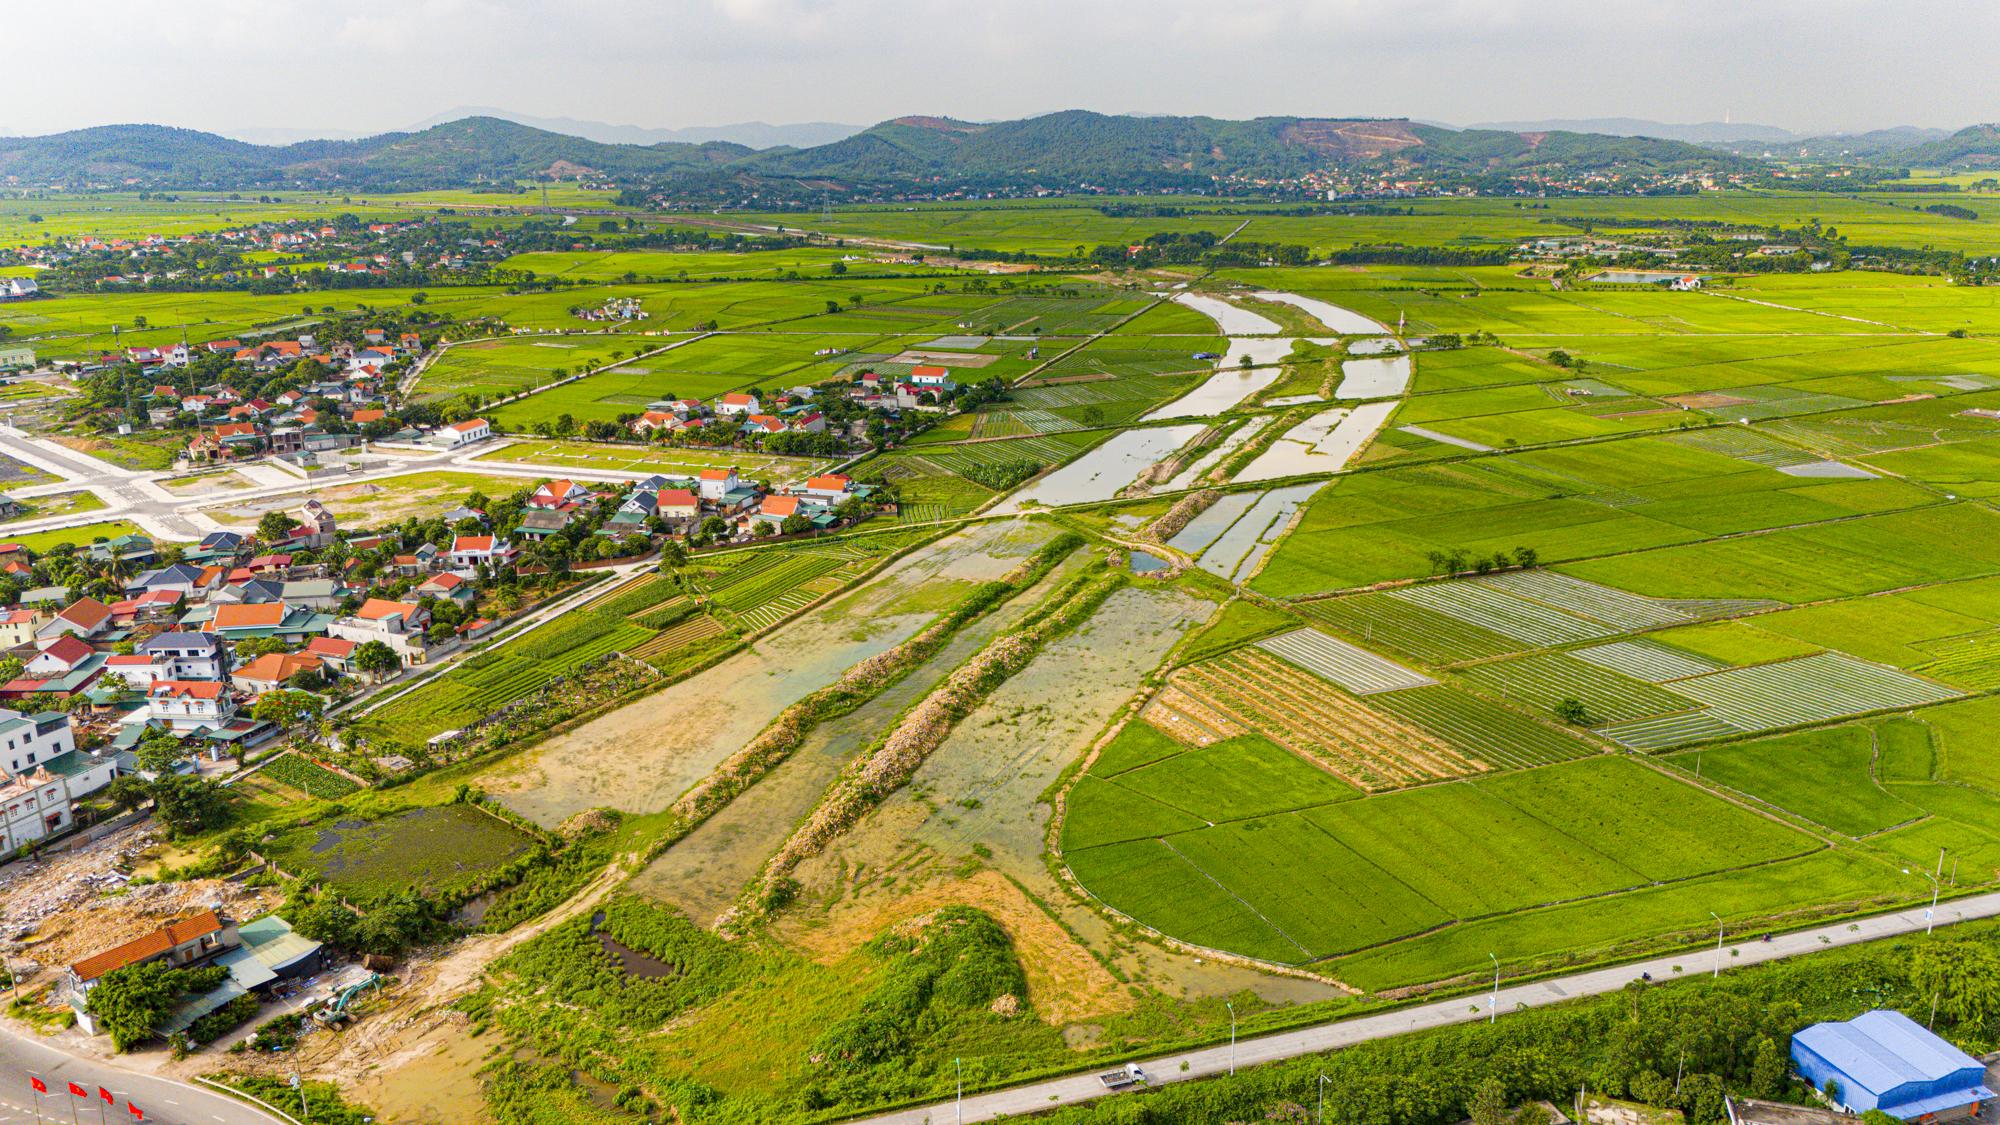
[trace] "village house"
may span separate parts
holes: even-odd
[[[447,448],[458,448],[492,438],[491,424],[486,419],[472,419],[462,422],[446,425],[433,432],[428,439],[432,444]]]
[[[110,607],[97,599],[84,597],[67,606],[36,631],[37,640],[50,640],[63,635],[72,635],[88,640],[106,631],[110,626],[113,616]]]
[[[24,675],[39,678],[56,678],[76,670],[97,655],[91,645],[72,634],[65,634],[45,642],[42,648],[24,664]]]
[[[760,413],[762,409],[760,401],[755,395],[739,392],[726,393],[716,400],[715,412],[719,415],[727,416],[738,415],[750,415]]]
[[[481,566],[498,567],[506,564],[516,552],[505,540],[491,535],[456,536],[446,556],[449,567],[465,576],[475,573]]]
[[[533,542],[539,542],[564,530],[570,522],[572,517],[569,511],[549,509],[532,509],[524,513],[515,533],[519,538]]]
[[[318,657],[306,652],[267,653],[239,667],[231,674],[230,683],[237,691],[254,698],[279,689],[299,673],[319,671],[322,663]]]
[[[592,495],[589,489],[575,482],[566,480],[553,480],[540,484],[526,501],[526,506],[531,509],[558,510],[572,508],[589,500]]]
[[[69,965],[64,977],[64,994],[77,1016],[77,1024],[89,1034],[97,1034],[96,1024],[88,1009],[87,995],[105,976],[118,969],[162,960],[175,968],[196,967],[241,944],[236,928],[211,910],[170,923],[157,930]]]
[[[702,499],[708,501],[720,501],[729,493],[742,487],[742,483],[734,467],[725,469],[707,469],[699,472],[698,487]]]
[[[18,609],[0,612],[0,648],[11,649],[32,643],[40,627],[48,621],[48,616],[32,609]]]
[[[150,685],[147,691],[147,708],[139,713],[140,721],[157,720],[176,732],[220,727],[236,715],[235,703],[226,686],[219,681],[159,680]]]
[[[328,635],[360,644],[378,640],[394,650],[408,663],[422,663],[428,650],[424,632],[430,623],[429,614],[417,605],[370,597],[350,616],[338,618],[327,628]]]

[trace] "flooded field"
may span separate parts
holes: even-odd
[[[1276,382],[1283,375],[1281,364],[1299,341],[1291,338],[1260,337],[1256,338],[1232,338],[1225,354],[1218,363],[1216,373],[1192,391],[1144,416],[1143,421],[1189,417],[1210,417],[1223,412]],[[1312,339],[1303,342],[1326,345],[1332,340]],[[1246,369],[1242,362],[1247,358],[1253,366]]]
[[[1123,431],[1088,452],[1083,457],[1026,486],[993,509],[991,515],[1019,514],[1032,504],[1048,507],[1110,499],[1135,480],[1141,471],[1172,453],[1205,428],[1199,424],[1182,425]]]
[[[1201,552],[1196,565],[1227,580],[1244,581],[1254,572],[1264,556],[1288,528],[1298,508],[1324,485],[1321,481],[1274,489],[1261,494],[1230,494],[1224,500],[1254,499],[1254,504],[1236,506],[1241,515],[1213,537]],[[1211,534],[1212,526],[1203,530],[1204,537]],[[1204,517],[1222,505],[1219,501]],[[1194,526],[1192,520],[1182,535]]]
[[[837,678],[847,667],[902,642],[935,617],[948,598],[927,596],[927,591],[1000,577],[1054,533],[1036,524],[988,524],[974,527],[917,551],[842,600],[808,614],[711,669],[601,717],[496,766],[480,783],[515,811],[547,827],[594,806],[644,813],[661,809],[760,730],[785,707]]]
[[[1342,380],[1335,394],[1336,399],[1355,400],[1401,396],[1407,391],[1413,370],[1412,360],[1406,354],[1374,358],[1352,359],[1342,363]]]
[[[1162,491],[1177,491],[1195,487],[1210,471],[1258,433],[1262,432],[1274,420],[1272,416],[1265,415],[1250,418],[1197,458],[1163,486]]]
[[[1175,296],[1174,301],[1204,314],[1216,322],[1224,335],[1275,335],[1283,330],[1280,325],[1264,316],[1218,298],[1201,294],[1183,292]]]
[[[1080,552],[1058,567],[1034,589],[960,632],[943,650],[873,700],[849,714],[821,723],[791,757],[634,877],[632,889],[683,909],[697,924],[710,925],[813,806],[850,757],[889,727],[896,716],[929,692],[951,670],[1013,624],[1049,590],[1072,574],[1085,560]]]
[[[1289,305],[1299,309],[1319,320],[1332,332],[1343,335],[1375,335],[1391,332],[1387,326],[1370,318],[1320,299],[1279,291],[1258,291],[1252,295],[1259,300]]]
[[[1302,474],[1339,471],[1378,432],[1399,404],[1395,401],[1381,401],[1325,411],[1295,426],[1234,478],[1239,482],[1267,480]]]

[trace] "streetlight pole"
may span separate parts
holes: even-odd
[[[1315,1125],[1323,1125],[1324,1099],[1324,1092],[1325,1086],[1331,1079],[1321,1071],[1316,1080],[1318,1103],[1315,1118]]]
[[[1719,916],[1711,909],[1710,914],[1718,923],[1718,941],[1712,979],[1719,978],[1719,973],[1722,962],[1724,937],[1724,925]]]
[[[1236,1048],[1237,1030],[1236,1017],[1233,1007],[1233,1002],[1225,1001],[1225,1005],[1229,1012],[1231,1023],[1230,1057],[1229,1075],[1234,1076],[1236,1069]]]
[[[958,1125],[962,1125],[963,1118],[962,1113],[963,1089],[962,1078],[962,1058],[955,1057],[954,1061],[957,1089],[955,1111],[955,1119]]]
[[[1494,980],[1492,993],[1489,1002],[1489,1025],[1497,1022],[1497,1009],[1500,978],[1500,966],[1496,954],[1489,950],[1489,958],[1493,961],[1494,971]]]
[[[1930,907],[1926,912],[1926,935],[1932,934],[1934,928],[1934,917],[1941,889],[1941,885],[1937,879],[1933,878],[1933,899]]]

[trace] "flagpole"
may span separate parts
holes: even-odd
[[[42,1096],[41,1091],[35,1089],[32,1083],[40,1080],[31,1075],[31,1092],[34,1102],[37,1125],[44,1125],[44,1120],[40,1110],[39,1098]]]

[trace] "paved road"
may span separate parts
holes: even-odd
[[[51,1124],[70,1120],[74,1107],[79,1121],[89,1123],[98,1121],[96,1093],[101,1084],[119,1099],[115,1112],[106,1113],[106,1120],[132,1121],[124,1108],[128,1100],[144,1112],[146,1121],[171,1125],[273,1125],[280,1120],[251,1105],[213,1091],[96,1060],[76,1057],[49,1043],[26,1037],[8,1028],[0,1026],[0,1125],[33,1125],[36,1121],[36,1099],[29,1082],[30,1074],[41,1077],[52,1093],[39,1097],[42,1119]],[[91,1102],[69,1096],[66,1083],[74,1080],[92,1093]]]
[[[1893,936],[1924,932],[1927,911],[1920,908],[1776,936],[1769,942],[1753,941],[1699,951],[1687,951],[1635,963],[1502,988],[1497,1005],[1500,1018],[1515,1010],[1617,991],[1647,972],[1657,981],[1750,965]],[[1225,1045],[1139,1062],[1154,1085],[1226,1074],[1235,1066],[1246,1066],[1298,1057],[1415,1031],[1488,1018],[1490,995],[1450,999],[1241,1041],[1233,1048]],[[867,1118],[864,1125],[952,1125],[1036,1112],[1110,1095],[1093,1072],[966,1097],[961,1107],[948,1102]],[[2000,892],[1940,904],[1935,915],[1937,925],[2000,915]]]

